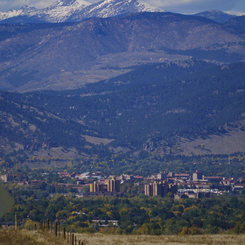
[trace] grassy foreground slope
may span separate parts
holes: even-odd
[[[0,245],[49,245],[53,244],[62,245],[68,244],[61,239],[57,238],[56,238],[52,235],[49,234],[51,233],[45,233],[36,231],[18,230],[17,231],[10,228],[11,229],[0,229]]]
[[[205,235],[183,236],[179,236],[175,235],[171,236],[162,236],[140,235],[141,236],[135,235],[104,235],[96,233],[97,234],[83,234],[77,237],[82,240],[83,239],[85,245],[105,244],[110,245],[140,245],[146,245],[151,244],[158,245],[162,244],[167,245],[198,245],[196,244],[205,245],[237,245],[244,244],[245,235]]]
[[[113,245],[128,244],[132,245],[136,244],[141,245],[153,244],[178,245],[183,245],[196,244],[209,245],[213,244],[222,245],[237,245],[244,244],[245,235],[206,235],[184,236],[168,236],[132,235],[108,235],[96,233],[97,234],[76,234],[77,239],[83,241],[84,245],[96,245],[102,244]],[[64,245],[68,243],[58,238],[57,239],[53,236],[48,233],[28,231],[26,230],[17,231],[10,229],[0,229],[0,245],[14,245],[18,244],[33,245],[49,245],[53,244]]]

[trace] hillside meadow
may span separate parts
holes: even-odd
[[[161,236],[141,235],[110,235],[98,233],[90,234],[86,234],[75,234],[77,241],[80,240],[82,241],[84,245],[97,245],[101,244],[114,245],[135,245],[133,244],[142,245],[152,244],[157,245],[157,244],[172,245],[189,245],[193,244],[206,245],[229,245],[227,244],[237,245],[244,244],[245,238],[245,234],[239,235],[229,235],[225,234],[219,235],[196,235],[192,236],[186,235]],[[16,231],[12,229],[0,229],[0,245],[15,245],[19,244],[32,245],[49,245],[53,244],[64,245],[68,243],[60,238],[55,238],[52,234],[37,231],[33,231],[21,230]]]

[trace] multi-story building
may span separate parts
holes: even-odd
[[[90,184],[90,192],[120,192],[120,180],[117,180],[114,178],[110,179],[108,179],[104,182],[106,183],[100,183],[95,181],[95,182]]]
[[[114,178],[110,179],[107,179],[106,182],[107,188],[107,192],[120,192],[120,180],[117,180]]]
[[[4,174],[6,175],[1,175],[1,179],[5,182],[8,182],[13,180],[14,178],[12,174]]]
[[[203,173],[199,171],[197,171],[193,173],[193,181],[199,181],[203,179]]]
[[[173,194],[177,193],[177,185],[175,184],[168,184],[168,182],[167,181],[163,181],[159,182],[155,181],[153,183],[147,184],[145,186],[145,195],[152,196],[154,196],[159,195],[163,197],[166,196],[170,191]]]
[[[145,195],[149,196],[153,196],[153,185],[151,184],[145,184],[144,188],[145,190]]]
[[[160,180],[165,180],[166,179],[166,175],[168,174],[164,173],[161,172],[157,174],[157,179]]]
[[[102,183],[99,183],[95,181],[95,182],[90,184],[90,192],[106,192],[107,190],[107,185]]]

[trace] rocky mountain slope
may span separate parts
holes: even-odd
[[[0,21],[3,23],[40,23],[51,22],[53,23],[81,21],[81,20],[96,17],[104,18],[109,17],[121,15],[129,13],[146,12],[161,12],[162,10],[155,7],[149,5],[143,2],[135,0],[107,0],[101,1],[97,3],[91,4],[83,0],[57,0],[55,3],[48,7],[43,9],[38,9],[31,7],[26,6],[18,10],[13,10],[6,12],[0,14]]]
[[[79,23],[8,25],[0,25],[0,32],[1,36],[0,43],[0,88],[15,91],[27,91],[51,89],[56,90],[75,89],[83,86],[88,83],[95,82],[122,74],[133,69],[137,65],[155,62],[166,62],[189,59],[193,57],[206,60],[210,62],[227,63],[244,60],[245,50],[243,35],[235,32],[235,27],[221,25],[205,18],[168,13],[136,13],[120,17],[106,18],[92,18]]]

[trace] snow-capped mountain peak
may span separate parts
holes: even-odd
[[[133,0],[105,0],[97,3],[91,4],[83,0],[58,0],[48,7],[43,9],[37,9],[33,7],[24,6],[19,10],[11,10],[7,12],[3,13],[0,12],[0,21],[4,21],[10,23],[18,23],[18,21],[22,21],[26,22],[34,20],[40,22],[50,22],[55,23],[69,21],[81,21],[81,20],[93,17],[98,17],[103,18],[116,16],[125,14],[129,13],[144,12],[162,12],[163,10],[149,5],[141,1]]]
[[[65,21],[72,15],[77,11],[80,11],[87,6],[91,4],[83,0],[59,0],[49,7],[42,10],[43,14],[48,14],[49,18],[48,19],[49,22],[63,22]]]
[[[103,12],[108,12],[107,15],[108,16],[99,16],[102,17],[107,17],[115,14],[120,14],[120,12],[129,12],[127,13],[134,12],[159,12],[164,11],[160,9],[149,5],[148,4],[141,1],[133,0],[106,0],[98,3],[92,4],[91,7],[93,6],[93,7],[90,12],[94,11],[95,10],[103,10]],[[114,14],[112,13],[113,11],[114,13]]]
[[[144,12],[162,12],[164,11],[158,8],[154,7],[153,7],[141,1],[133,0],[105,0],[100,2],[92,4],[88,6],[80,11],[76,11],[75,14],[70,16],[69,21],[76,21],[87,18],[97,17],[104,18],[121,15],[129,13]]]
[[[0,12],[0,21],[6,19],[12,18],[18,16],[23,16],[25,15],[30,16],[35,15],[35,12],[37,9],[33,7],[23,6],[21,9],[17,10],[11,10],[7,12]]]
[[[70,7],[77,6],[85,6],[90,5],[90,3],[83,0],[59,0],[57,1],[50,6],[49,8],[62,7],[66,6]]]

